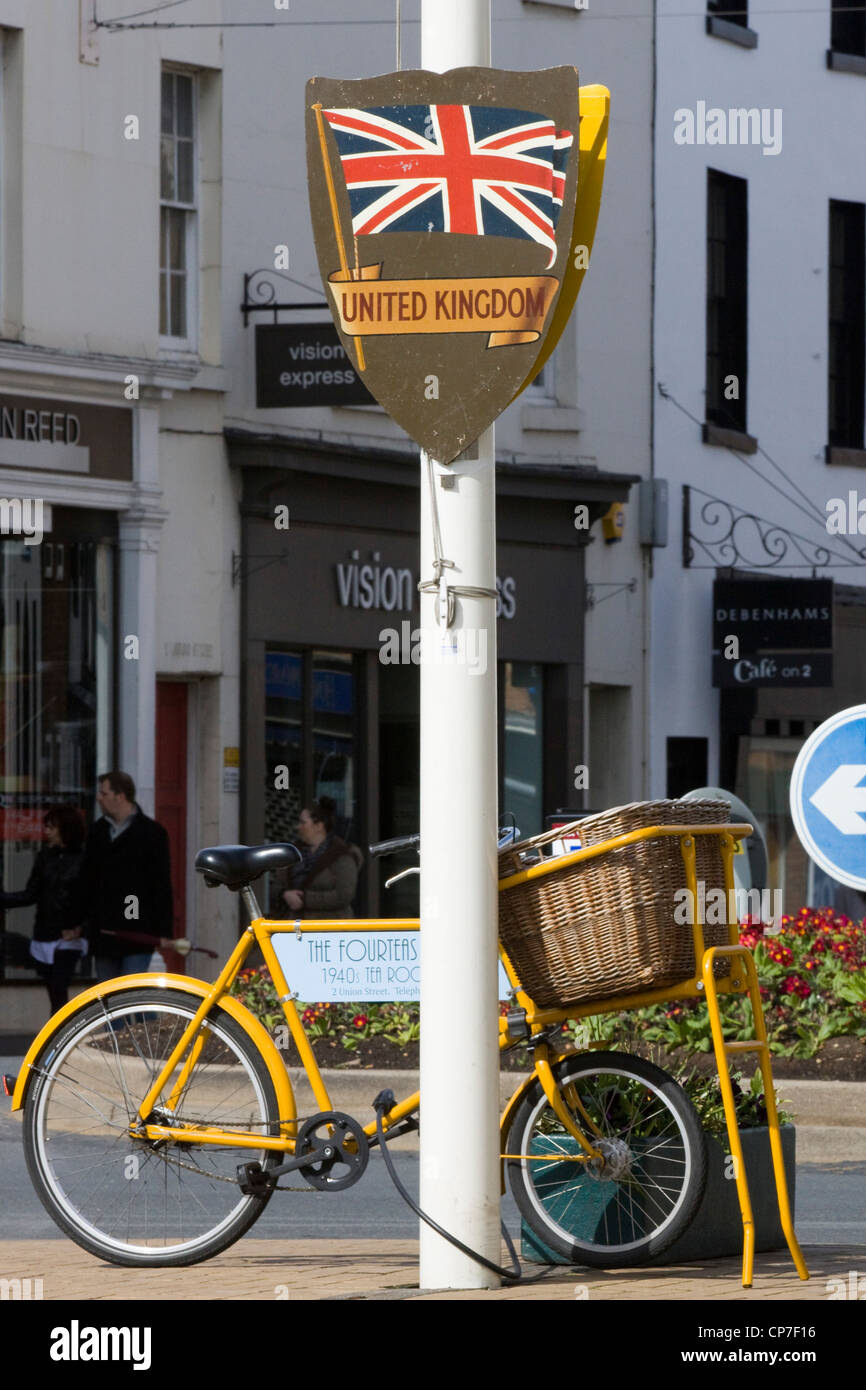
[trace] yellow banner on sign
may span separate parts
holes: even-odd
[[[535,341],[540,335],[559,286],[555,277],[546,276],[471,277],[400,280],[381,280],[382,265],[363,266],[360,271],[337,271],[328,277],[342,331],[352,337],[413,334],[489,333],[488,348]]]

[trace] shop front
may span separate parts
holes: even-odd
[[[795,911],[805,903],[866,911],[866,904],[849,901],[851,890],[840,891],[808,858],[795,832],[789,806],[790,777],[797,757],[809,733],[838,711],[863,702],[866,689],[866,590],[824,578],[768,577],[726,571],[717,577],[714,589],[714,683],[720,687],[720,786],[731,789],[754,811],[767,840],[770,886],[783,888],[784,911]],[[724,635],[740,638],[739,652],[726,661],[722,655]]]
[[[239,433],[229,435],[230,460],[243,476],[242,624],[243,692],[241,776],[242,836],[248,842],[292,838],[300,807],[324,793],[337,801],[341,832],[363,848],[371,840],[416,831],[418,826],[419,665],[437,652],[422,650],[417,587],[419,579],[419,465],[409,457],[259,439]],[[626,495],[632,479],[584,467],[502,464],[497,469],[497,578],[500,814],[511,814],[525,836],[543,829],[546,812],[569,802],[583,746],[584,532],[574,530],[574,505],[585,502],[593,520]],[[417,880],[408,879],[383,896],[384,868],[368,864],[360,879],[356,910],[367,913],[417,912]],[[462,659],[480,669],[492,656],[467,633]]]
[[[98,773],[113,765],[117,738],[117,598],[119,587],[119,514],[129,503],[133,477],[132,418],[130,410],[41,396],[0,395],[0,752],[0,838],[2,886],[7,892],[23,889],[44,839],[45,807],[61,803],[92,813]],[[34,910],[30,907],[7,912],[5,928],[25,938],[30,935]],[[34,984],[33,971],[12,965],[4,952],[3,983]],[[17,1020],[16,1009],[4,998],[4,1025]]]

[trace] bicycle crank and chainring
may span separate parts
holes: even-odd
[[[315,1154],[311,1162],[299,1168],[300,1175],[314,1188],[325,1191],[338,1191],[346,1189],[358,1181],[365,1171],[369,1158],[369,1147],[367,1137],[359,1124],[349,1116],[340,1112],[322,1112],[309,1118],[300,1129],[295,1150],[296,1157],[303,1157],[308,1148]]]

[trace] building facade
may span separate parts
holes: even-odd
[[[238,611],[229,582],[239,522],[232,481],[224,463],[220,277],[222,209],[222,49],[215,30],[117,34],[92,27],[93,6],[54,0],[36,6],[11,0],[0,6],[0,124],[0,443],[3,742],[0,790],[4,889],[23,888],[41,840],[45,805],[72,802],[94,817],[97,775],[117,767],[133,775],[142,809],[166,825],[171,838],[175,929],[206,945],[220,935],[222,904],[198,892],[188,861],[196,844],[237,838],[238,795],[223,792],[223,748],[238,745]],[[29,972],[6,968],[0,998],[4,1028],[33,1027],[44,1015],[44,992]],[[32,908],[6,913],[7,929],[28,933]],[[199,3],[196,18],[219,18],[219,5]]]
[[[866,112],[866,32],[862,13],[842,9],[715,16],[685,18],[668,0],[659,7],[656,130],[655,392],[654,472],[669,483],[670,544],[654,553],[651,755],[653,793],[674,795],[709,784],[734,791],[754,810],[768,839],[771,886],[781,886],[792,909],[820,893],[788,815],[788,785],[794,761],[806,735],[834,711],[862,702],[866,679],[866,521],[858,532],[857,495],[864,495],[864,281],[866,182],[861,139]]]

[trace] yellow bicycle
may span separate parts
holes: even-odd
[[[273,942],[282,933],[418,930],[417,918],[294,922],[263,918],[250,885],[260,874],[289,866],[297,852],[289,845],[202,849],[194,862],[207,881],[241,893],[250,921],[214,984],[184,976],[141,974],[97,984],[59,1010],[33,1042],[13,1087],[13,1109],[24,1108],[24,1140],[29,1173],[43,1205],[67,1236],[95,1255],[119,1265],[157,1267],[193,1264],[218,1254],[248,1231],[286,1175],[324,1192],[346,1189],[363,1176],[371,1149],[417,1127],[420,1095],[377,1097],[375,1119],[366,1123],[334,1110]],[[567,1020],[702,991],[711,1009],[732,1152],[740,1158],[737,1180],[744,1226],[744,1283],[750,1283],[754,1240],[747,1186],[725,1057],[745,1044],[725,1044],[718,1025],[717,989],[749,990],[756,1019],[755,1045],[764,1074],[782,1223],[800,1276],[807,1277],[790,1220],[760,1000],[750,953],[733,943],[724,951],[736,964],[725,982],[695,927],[695,977],[676,987],[559,1010],[535,1008],[502,950],[513,1006],[500,1021],[500,1048],[528,1045],[534,1070],[518,1086],[501,1116],[502,1163],[525,1221],[547,1247],[573,1263],[613,1268],[636,1265],[667,1248],[691,1222],[703,1193],[706,1170],[705,1136],[688,1095],[667,1073],[637,1057],[617,1052],[577,1051],[560,1037]],[[266,1028],[228,991],[255,946],[262,951],[319,1111],[301,1118],[284,1061]],[[694,835],[720,835],[729,883],[736,836],[750,833],[746,826],[685,827],[633,832],[603,846],[576,851],[584,859],[648,833],[680,835],[687,870],[694,879]],[[389,853],[418,842],[415,836],[371,846],[372,852]],[[552,871],[549,862],[522,871],[528,876]]]

